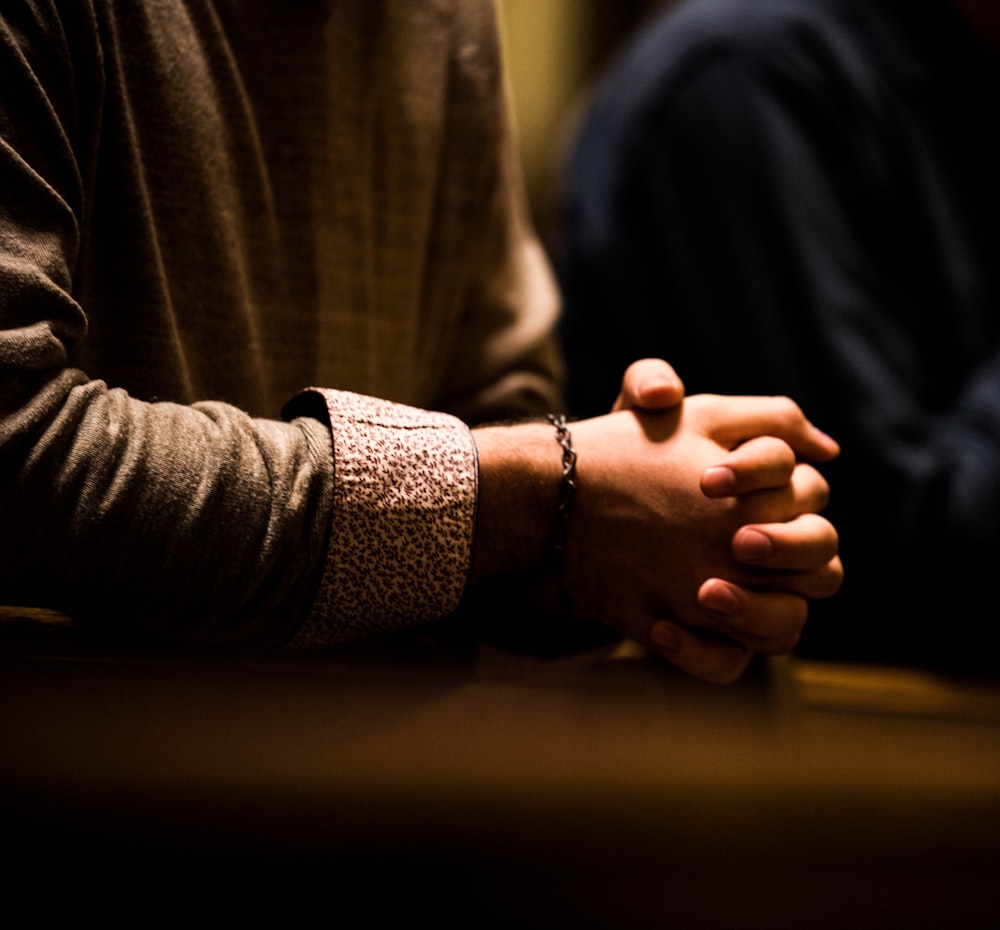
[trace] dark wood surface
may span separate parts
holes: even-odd
[[[321,869],[331,895],[364,894],[371,913],[393,918],[423,913],[471,926],[569,926],[988,927],[1000,919],[1000,692],[994,684],[944,679],[927,673],[780,661],[761,667],[732,689],[699,685],[630,649],[600,649],[574,656],[536,660],[487,649],[460,655],[414,650],[386,654],[356,650],[293,656],[220,653],[135,653],[14,642],[0,649],[0,808],[8,844],[38,856],[91,865],[142,863],[148,875],[165,876],[162,863],[242,862],[250,874]]]

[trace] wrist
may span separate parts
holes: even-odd
[[[558,512],[563,471],[562,454],[552,424],[546,422],[482,428],[473,431],[479,458],[479,491],[477,509],[476,539],[472,572],[473,578],[502,573],[526,571],[540,568],[548,557]]]

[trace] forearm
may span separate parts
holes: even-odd
[[[86,380],[70,388],[59,406],[35,428],[2,445],[4,473],[18,476],[0,491],[0,601],[56,608],[131,636],[154,634],[170,640],[275,644],[291,638],[294,646],[324,645],[443,617],[457,607],[469,578],[477,481],[475,448],[468,428],[456,418],[346,392],[311,390],[287,407],[292,423],[256,420],[225,404],[145,404]],[[34,405],[26,404],[0,425],[13,428]],[[59,396],[54,389],[39,399],[51,405]]]
[[[254,419],[227,405],[146,404],[69,371],[2,421],[8,440],[2,445],[4,484],[0,492],[0,597],[7,602],[59,608],[87,622],[127,626],[127,635],[152,633],[177,640],[278,642],[288,637],[307,612],[325,549],[333,502],[328,429],[309,419],[290,424]]]

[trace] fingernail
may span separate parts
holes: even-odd
[[[679,631],[670,624],[661,622],[653,625],[650,630],[650,636],[651,642],[663,652],[671,653],[675,653],[681,649],[681,639]]]
[[[742,562],[759,562],[764,561],[773,553],[773,545],[771,540],[766,534],[754,529],[744,529],[738,533],[734,542],[734,556]]]
[[[678,389],[678,383],[662,376],[653,375],[641,379],[638,384],[638,390],[640,394],[657,393],[664,391],[673,391]]]
[[[704,608],[719,614],[732,614],[739,608],[739,600],[730,586],[720,581],[706,585],[701,592],[701,603]]]
[[[730,468],[723,466],[714,466],[705,471],[702,481],[702,487],[705,492],[713,496],[727,496],[733,493],[736,487],[736,475]]]

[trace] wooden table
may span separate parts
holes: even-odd
[[[368,917],[411,923],[421,913],[464,926],[751,927],[1000,927],[1000,691],[995,684],[951,681],[923,673],[775,661],[733,688],[702,686],[629,649],[604,649],[564,658],[532,660],[485,648],[475,655],[336,652],[295,655],[208,653],[147,654],[59,648],[31,643],[0,648],[0,808],[7,845],[51,862],[141,864],[147,875],[165,876],[162,864],[240,862],[250,875],[322,874],[332,903],[364,892]]]

